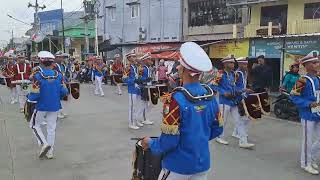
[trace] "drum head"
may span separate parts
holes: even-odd
[[[78,83],[70,83],[71,94],[74,99],[79,99],[80,95],[80,84]]]
[[[159,96],[159,92],[158,92],[157,88],[150,88],[150,91],[151,101],[153,105],[157,105],[158,103]]]
[[[261,106],[260,108],[259,100],[257,95],[250,95],[243,101],[243,106],[245,111],[247,115],[248,116],[252,119],[258,119],[262,117]]]
[[[270,113],[270,108],[269,97],[267,92],[259,94],[259,96],[261,104],[262,109],[264,114],[266,114]]]

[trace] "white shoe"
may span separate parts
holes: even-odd
[[[11,104],[15,104],[15,101],[13,100],[9,103]]]
[[[52,147],[50,145],[46,144],[42,146],[41,149],[40,153],[39,154],[39,158],[43,158],[47,153],[50,149]]]
[[[53,152],[48,152],[46,155],[47,159],[53,159],[54,157]]]
[[[99,96],[104,97],[104,94],[102,94]]]
[[[143,127],[144,124],[140,123],[142,122],[137,121],[136,124],[137,126],[142,127]]]
[[[21,108],[20,111],[20,113],[24,113],[24,108]]]
[[[58,116],[59,119],[64,119],[66,117],[61,113],[59,113]]]
[[[129,125],[130,130],[131,129],[138,130],[140,128],[137,126],[133,125]]]
[[[316,170],[320,169],[319,168],[319,167],[316,163],[312,163],[311,166]]]
[[[122,95],[122,93],[118,93],[118,95]]]
[[[216,141],[221,144],[226,145],[230,144],[228,142],[228,141],[225,140],[221,138],[217,138]]]
[[[148,125],[152,125],[153,123],[153,122],[149,120],[144,120],[146,121],[142,121],[142,123]]]
[[[240,136],[234,132],[232,133],[232,137],[239,139],[240,139]]]
[[[255,145],[256,144],[248,143],[239,143],[239,147],[241,148],[248,149],[252,149]]]
[[[312,165],[308,165],[308,166],[301,168],[304,170],[309,173],[314,175],[318,175],[319,173],[319,171],[313,168]]]

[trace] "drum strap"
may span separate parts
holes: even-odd
[[[17,69],[18,73],[21,77],[21,80],[24,80],[24,78],[23,74],[27,73],[26,72],[26,65],[24,62],[24,68],[22,72],[20,69],[20,68],[19,64],[16,64]]]
[[[39,72],[42,78],[46,80],[53,80],[57,79],[57,78],[59,74],[59,72],[57,71],[53,71],[56,73],[52,76],[48,76],[44,75],[42,71]]]
[[[177,91],[181,91],[185,96],[188,100],[194,103],[202,100],[212,100],[214,97],[216,93],[216,92],[211,89],[208,85],[204,84],[201,85],[207,90],[208,94],[207,94],[200,96],[193,96],[186,88],[182,87],[176,87],[173,91],[173,92]]]

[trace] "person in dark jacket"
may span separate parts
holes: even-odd
[[[271,86],[272,76],[272,68],[265,64],[265,59],[263,55],[262,55],[257,58],[257,63],[254,63],[251,71],[251,75],[253,78],[252,87],[255,92],[264,92]]]

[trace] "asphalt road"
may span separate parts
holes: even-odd
[[[72,100],[69,104],[68,111],[69,117],[59,122],[57,130],[55,160],[39,160],[37,156],[38,148],[30,130],[21,113],[18,113],[18,105],[9,105],[8,100],[9,91],[4,87],[0,86],[0,96],[3,102],[0,106],[0,180],[122,180],[129,180],[132,172],[131,160],[135,142],[131,141],[130,137],[156,136],[160,134],[159,125],[161,120],[160,105],[152,109],[151,119],[157,123],[152,126],[148,126],[136,131],[128,129],[127,124],[127,94],[120,96],[115,94],[115,87],[105,86],[105,97],[94,96],[92,85],[81,85],[81,100]],[[254,150],[247,150],[239,149],[236,140],[231,137],[228,139],[232,145],[224,146],[211,142],[212,167],[209,173],[209,180],[312,180],[318,180],[320,177],[307,174],[299,168],[300,144],[300,124],[275,119],[265,118],[252,123],[249,140],[257,145]],[[231,135],[231,129],[227,129],[227,134]]]

